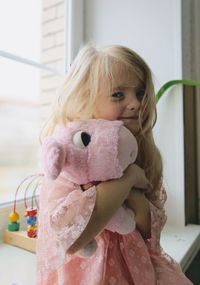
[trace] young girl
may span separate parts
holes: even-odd
[[[139,152],[136,162],[128,167],[121,178],[103,182],[97,185],[93,196],[87,196],[87,184],[84,192],[81,187],[70,182],[62,174],[53,182],[45,181],[41,192],[40,199],[39,232],[37,246],[37,284],[48,285],[170,285],[187,285],[192,284],[183,274],[178,264],[162,251],[160,244],[160,233],[166,221],[164,206],[166,199],[166,193],[163,185],[161,156],[153,140],[152,131],[156,118],[155,96],[150,69],[141,57],[131,50],[122,46],[110,46],[100,49],[88,45],[81,50],[72,65],[66,77],[65,81],[46,129],[46,135],[50,135],[60,127],[67,126],[68,121],[91,118],[123,121],[125,126],[135,135],[139,148]],[[135,213],[136,230],[126,235],[121,235],[109,231],[104,228],[114,213],[125,202]],[[60,247],[65,237],[65,230],[72,226],[65,222],[66,215],[71,215],[73,221],[82,219],[82,230],[74,225],[75,231],[79,231],[79,238],[75,240],[70,248]],[[73,254],[91,241],[95,236],[98,243],[98,250],[90,258],[81,258]],[[56,236],[56,229],[51,227],[50,218],[56,215],[59,219],[57,230],[62,234]],[[78,189],[82,191],[79,198],[71,199],[69,194]],[[73,240],[73,231],[70,236]]]

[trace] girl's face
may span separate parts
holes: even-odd
[[[105,80],[101,80],[101,87],[97,98],[95,112],[94,110],[93,117],[97,119],[115,120],[119,120],[123,121],[125,126],[130,129],[135,134],[139,129],[139,122],[138,117],[140,109],[142,99],[144,95],[145,91],[140,80],[136,76],[135,74],[127,73],[125,74],[118,74],[114,81],[114,86],[111,94],[106,87],[109,83]]]

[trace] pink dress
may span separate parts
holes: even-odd
[[[63,173],[53,182],[45,181],[40,196],[40,203],[39,226],[39,232],[37,244],[37,285],[174,285],[192,285],[182,272],[180,266],[162,250],[159,240],[161,231],[166,221],[165,211],[163,207],[166,200],[166,192],[161,182],[154,196],[149,201],[151,212],[151,239],[144,240],[137,230],[127,235],[121,235],[103,229],[96,238],[98,245],[97,251],[90,258],[86,259],[81,258],[74,255],[67,255],[66,251],[82,233],[90,219],[93,210],[95,206],[96,196],[95,186],[83,192],[79,185],[73,183],[67,180]]]

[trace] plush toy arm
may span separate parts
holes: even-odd
[[[116,232],[123,235],[131,233],[134,229],[135,230],[136,225],[134,219],[134,214],[132,210],[130,209],[129,209],[125,204],[121,206],[113,216],[106,226],[106,230],[107,229],[113,232]]]
[[[44,171],[46,177],[53,180],[57,178],[61,171],[65,161],[65,152],[63,146],[57,142],[54,138],[49,138],[43,143],[42,148],[42,159]]]

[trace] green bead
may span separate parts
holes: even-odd
[[[9,223],[8,224],[8,230],[11,231],[19,231],[20,226],[20,222],[11,222]]]

